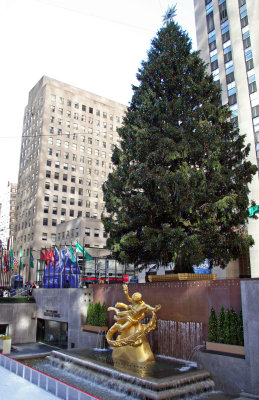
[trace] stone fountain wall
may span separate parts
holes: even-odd
[[[208,323],[211,307],[214,307],[218,314],[222,305],[226,308],[233,307],[238,313],[241,308],[241,298],[240,279],[223,279],[225,280],[205,281],[189,281],[146,283],[140,284],[129,283],[129,291],[130,295],[137,291],[142,293],[144,301],[151,305],[161,304],[162,308],[158,313],[158,319],[157,330],[149,334],[149,340],[153,351],[157,354],[161,354],[190,360],[195,358],[195,352],[201,349],[207,337]],[[121,285],[92,285],[93,293],[93,300],[103,302],[108,306],[114,305],[118,301],[123,302],[127,302]],[[112,313],[109,317],[109,325],[113,324]]]

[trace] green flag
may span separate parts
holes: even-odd
[[[22,267],[22,254],[23,256],[22,252],[22,248],[20,248],[20,267]]]
[[[259,205],[254,206],[249,208],[248,207],[249,217],[253,217],[255,213],[258,213],[259,211]]]
[[[13,257],[14,259],[13,255],[13,251],[11,246],[9,253],[10,257],[10,268],[13,269]]]
[[[71,261],[71,262],[75,264],[76,263],[76,259],[73,249],[72,245],[71,243],[70,250],[70,257],[69,257]]]
[[[82,245],[80,245],[77,241],[76,243],[76,253],[83,253],[86,261],[93,260],[93,257],[84,249]]]
[[[30,248],[30,267],[33,268],[34,268],[34,265],[33,260],[34,262],[33,256]]]

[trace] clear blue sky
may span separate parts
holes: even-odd
[[[176,3],[165,0],[30,0],[2,0],[0,6],[1,64],[0,86],[1,92],[0,166],[0,194],[5,190],[8,181],[17,182],[24,107],[27,103],[29,91],[44,74],[69,84],[125,104],[130,102],[132,94],[131,85],[136,83],[135,76],[142,60],[146,58],[146,53],[149,49],[151,40],[162,25],[162,18],[169,5]],[[189,33],[195,50],[196,43],[193,0],[178,0],[176,21]]]

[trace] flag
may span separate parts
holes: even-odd
[[[253,217],[255,213],[258,213],[259,211],[259,205],[255,205],[257,206],[250,207],[248,208],[249,216],[249,217]]]
[[[55,268],[58,269],[59,269],[61,262],[60,264],[61,259],[60,261],[60,255],[59,251],[57,247],[56,246],[54,252]]]
[[[84,254],[85,260],[90,261],[88,260],[93,260],[93,256],[92,258],[91,255],[84,249],[82,245],[80,245],[77,241],[76,244],[76,253],[82,253]]]
[[[30,260],[30,267],[33,268],[34,268],[34,267],[33,260],[34,262],[33,256],[31,250],[31,248],[29,252]]]
[[[54,254],[51,248],[49,253],[50,261],[52,263],[54,263]]]
[[[45,261],[45,255],[43,251],[41,249],[40,258],[41,260]]]
[[[10,253],[9,251],[10,259],[10,268],[13,269],[14,267],[13,259],[14,259],[13,255],[13,251],[11,247],[10,249]]]
[[[70,250],[70,257],[69,257],[72,263],[75,264],[76,263],[75,254],[74,254],[72,245],[71,243]]]
[[[22,266],[22,254],[23,256],[22,252],[22,248],[20,248],[20,266]]]
[[[50,263],[50,254],[48,250],[46,248],[45,255],[45,264],[48,266]]]

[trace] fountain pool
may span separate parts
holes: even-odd
[[[22,362],[38,370],[54,377],[71,385],[101,398],[104,400],[120,398],[135,399],[139,398],[152,400],[173,399],[185,396],[191,397],[197,394],[210,391],[214,388],[214,383],[210,378],[210,374],[206,371],[198,370],[194,363],[157,356],[154,361],[144,363],[132,363],[117,359],[113,360],[111,350],[106,351],[95,351],[91,349],[74,349],[60,352],[58,351],[52,351],[51,355],[43,359],[31,359],[23,360]],[[114,394],[110,395],[110,391],[114,391]],[[99,393],[102,388],[103,394]]]

